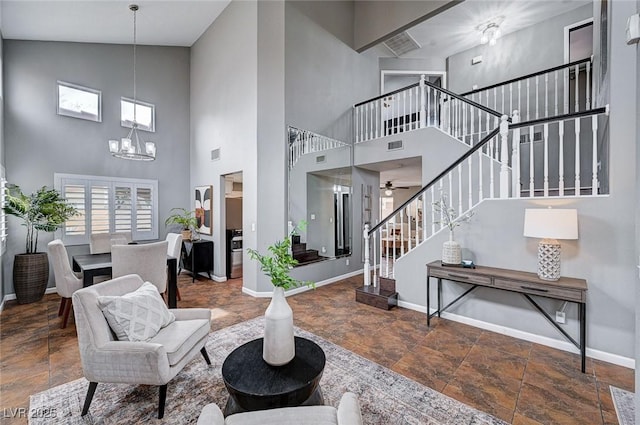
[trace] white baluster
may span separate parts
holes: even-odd
[[[575,118],[575,189],[574,196],[581,196],[580,175],[580,118]]]
[[[370,278],[370,268],[369,245],[369,225],[365,224],[363,233],[364,247],[364,285],[367,286],[371,285]]]
[[[564,68],[564,75],[563,92],[564,114],[568,114],[569,112],[569,83],[570,85],[569,76],[569,68]]]
[[[521,80],[518,80],[518,84],[517,88],[518,94],[517,98],[518,100],[518,111],[522,111],[521,106]]]
[[[490,178],[489,179],[489,198],[495,198],[494,173],[494,161],[492,161],[497,159],[494,154],[494,145],[495,137],[489,141],[489,155],[492,160],[490,161],[491,165],[489,169]],[[471,207],[471,205],[468,206]]]
[[[402,124],[402,128],[403,132],[406,132],[407,131],[407,127],[406,100],[406,91],[404,91],[402,92],[403,102],[403,109]]]
[[[585,94],[586,104],[586,108],[587,110],[591,109],[590,88],[590,67],[591,63],[587,61],[586,66],[586,87]]]
[[[521,183],[520,168],[520,128],[514,128],[512,135],[512,196],[516,198],[520,198],[520,187]],[[512,117],[512,123],[515,124],[520,122],[519,111],[515,110]]]
[[[544,140],[544,165],[543,163],[544,171],[544,182],[543,186],[544,190],[544,197],[549,197],[549,175],[548,177],[549,169],[548,165],[549,161],[548,130],[548,123],[543,124]]]
[[[484,199],[483,188],[483,155],[482,150],[481,148],[478,152],[478,200],[479,202],[483,200]],[[493,165],[492,161],[490,160],[489,159],[488,163],[491,168]]]
[[[564,179],[564,121],[560,121],[559,124],[559,196],[564,196],[564,188],[565,184]]]
[[[527,113],[526,117],[528,122],[530,119],[530,111],[531,107],[530,102],[530,80],[531,79],[527,78],[526,83],[526,97]]]
[[[408,130],[413,130],[414,121],[412,118],[412,112],[411,112],[413,105],[413,98],[412,93],[413,95],[413,89],[409,89],[408,93],[409,97],[409,116],[406,125],[408,126]]]
[[[545,115],[543,116],[547,117],[549,116],[548,111],[548,77],[549,77],[548,73],[546,74],[545,75]]]
[[[530,176],[529,183],[529,196],[534,197],[535,180],[534,179],[534,146],[533,142],[534,138],[534,127],[530,125],[529,130],[529,172]]]
[[[422,241],[426,240],[427,236],[426,221],[426,214],[427,216],[426,209],[426,190],[422,195],[422,228],[423,234]]]
[[[414,123],[414,127],[415,129],[419,128],[420,124],[419,104],[420,98],[419,93],[420,89],[419,87],[415,87],[415,96],[414,94],[415,102],[415,116],[416,118]],[[428,115],[428,110],[427,113]]]
[[[435,208],[432,207],[435,203],[435,184],[431,189],[431,201],[432,209],[431,207],[432,217],[432,233],[433,235],[436,231],[436,227]]]
[[[361,107],[355,107],[354,110],[356,127],[355,125],[356,138],[355,136],[356,142],[361,142],[362,140],[360,128],[359,113],[359,108]]]
[[[512,83],[509,83],[509,94],[510,98],[509,105],[509,111],[513,111],[513,88]]]
[[[457,168],[458,170],[458,215],[462,215],[463,211],[463,206],[462,202],[463,196],[462,175],[462,164],[459,164]]]
[[[427,121],[427,125],[430,126],[432,125],[431,114],[431,87],[427,87],[427,115],[428,119]]]
[[[380,230],[373,233],[373,241],[372,245],[373,249],[373,257],[374,261],[373,268],[373,278],[374,276],[373,283],[374,287],[377,286],[378,278],[379,273],[381,272],[380,268],[382,267],[382,256],[381,241],[379,242],[377,241]],[[380,249],[378,252],[377,250],[380,243]]]
[[[470,136],[469,145],[472,146],[473,146],[473,139],[475,132],[474,134],[475,128],[474,130],[474,125],[473,108],[470,108],[469,110],[469,114],[470,120],[469,118],[470,124]]]
[[[598,195],[598,188],[599,184],[598,179],[598,158],[597,145],[598,119],[597,115],[592,115],[591,120],[592,118],[592,195]]]
[[[468,159],[468,209],[472,208],[473,204],[472,187],[473,187],[472,168],[472,157],[471,155]]]
[[[404,243],[405,239],[404,230],[404,219],[406,212],[406,207],[399,212],[400,218],[400,256],[402,256],[405,254]]]
[[[420,78],[420,89],[421,97],[420,95],[421,100],[420,107],[420,127],[422,128],[426,127],[426,111],[425,107],[426,103],[425,94],[425,85],[426,87],[425,80],[425,75],[423,74]]]
[[[576,65],[575,68],[575,109],[574,113],[579,111],[579,65]]]
[[[500,157],[501,166],[500,173],[500,198],[509,198],[509,182],[510,180],[508,162],[508,140],[509,126],[508,117],[506,114],[501,116],[500,131],[501,145],[500,152],[501,156]]]
[[[556,70],[554,74],[555,74],[555,87],[554,94],[555,98],[554,102],[555,108],[555,115],[558,115],[558,70]]]
[[[535,79],[535,105],[535,116],[537,120],[539,117],[539,76],[536,76]]]
[[[369,139],[370,141],[371,137],[369,122],[369,103],[368,103],[366,104],[365,105],[365,136],[368,141]]]

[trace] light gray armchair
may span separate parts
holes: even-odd
[[[169,309],[175,316],[175,321],[163,328],[147,342],[117,341],[100,307],[98,296],[120,296],[133,292],[142,286],[144,282],[138,275],[128,275],[75,291],[72,298],[77,329],[81,361],[85,377],[90,383],[82,412],[83,417],[88,411],[98,383],[115,383],[156,385],[160,386],[158,417],[163,418],[166,397],[167,383],[175,376],[200,352],[207,363],[211,364],[204,346],[210,330],[211,312],[207,309]]]
[[[209,404],[204,407],[199,417],[197,425],[312,425],[362,425],[363,423],[357,396],[353,393],[347,391],[342,397],[337,408],[330,406],[305,406],[281,408],[233,414],[225,419],[221,411],[216,404]]]

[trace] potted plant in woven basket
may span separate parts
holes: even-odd
[[[43,187],[30,195],[25,195],[17,185],[8,185],[6,191],[4,213],[20,218],[27,231],[25,249],[25,253],[14,256],[13,277],[13,283],[18,303],[23,304],[34,302],[39,300],[43,297],[48,283],[49,273],[48,257],[46,252],[38,252],[38,241],[39,231],[53,232],[60,228],[69,218],[79,214],[78,210],[67,202],[57,190]]]
[[[263,360],[273,366],[280,366],[288,363],[295,357],[295,343],[293,329],[293,316],[292,311],[286,300],[284,290],[294,288],[305,284],[314,287],[313,282],[305,282],[297,280],[289,274],[294,265],[298,263],[291,255],[291,242],[293,233],[300,227],[307,223],[301,222],[298,226],[294,226],[293,230],[281,241],[277,241],[267,248],[270,254],[261,254],[257,251],[249,248],[248,253],[251,259],[256,260],[260,263],[261,271],[270,278],[274,288],[271,302],[265,313],[265,324],[263,348]]]
[[[439,200],[433,203],[436,219],[435,224],[439,224],[445,226],[449,229],[449,240],[443,244],[442,259],[442,264],[456,265],[460,265],[462,261],[460,244],[454,240],[454,228],[470,220],[474,213],[470,211],[459,217],[455,209],[448,205],[448,199],[446,194],[442,193]]]

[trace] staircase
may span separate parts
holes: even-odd
[[[397,261],[447,228],[442,211],[433,206],[446,201],[455,220],[461,220],[487,199],[550,197],[597,195],[605,193],[600,183],[607,179],[599,166],[607,148],[598,136],[603,114],[608,114],[608,107],[594,108],[592,86],[588,77],[581,87],[577,77],[581,71],[590,76],[590,59],[553,68],[461,95],[436,87],[422,79],[419,83],[354,105],[355,143],[371,142],[380,137],[428,127],[435,127],[469,146],[469,150],[447,167],[412,197],[397,208],[383,221],[364,228],[364,286],[356,290],[356,301],[387,310],[397,304],[394,276],[394,267]],[[574,76],[575,86],[570,87],[570,75]],[[497,111],[513,111],[510,116]],[[525,111],[524,122],[518,110]]]

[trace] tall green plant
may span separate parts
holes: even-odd
[[[271,255],[264,255],[253,249],[249,248],[247,250],[250,258],[259,262],[263,273],[271,279],[271,283],[276,287],[281,287],[286,290],[304,285],[314,286],[313,282],[304,281],[300,281],[290,276],[289,274],[291,270],[298,262],[291,254],[291,236],[295,234],[298,229],[302,230],[307,223],[303,221],[296,225],[291,231],[285,239],[281,241],[277,241],[267,248]]]
[[[45,186],[30,195],[25,195],[17,185],[9,184],[6,188],[5,205],[3,209],[6,214],[15,216],[23,220],[22,225],[27,228],[26,245],[25,250],[27,254],[33,253],[37,252],[38,240],[38,231],[53,232],[58,229],[70,218],[80,214],[78,210],[67,202],[57,190],[53,189],[49,189]]]

